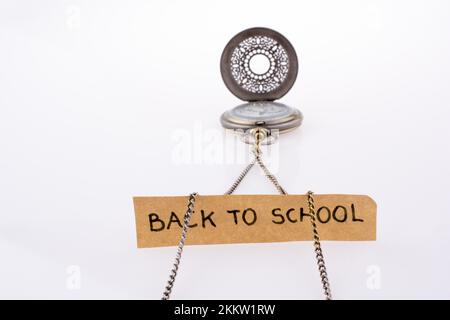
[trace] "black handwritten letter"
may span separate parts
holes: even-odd
[[[238,223],[237,216],[237,212],[238,214],[239,210],[227,210],[227,213],[229,213],[233,214],[234,218],[234,222],[236,226]]]
[[[347,219],[347,209],[343,206],[339,205],[335,207],[333,211],[333,219],[338,222],[342,223],[346,221]],[[340,209],[341,209],[343,213],[343,214],[342,218],[339,219],[337,214],[339,210]]]
[[[202,226],[203,228],[207,227],[205,225],[206,220],[208,220],[212,226],[216,227],[216,225],[212,219],[211,217],[214,213],[215,212],[210,212],[210,214],[206,216],[205,217],[205,213],[204,210],[201,210],[202,222]]]
[[[355,205],[352,202],[351,206],[352,214],[352,221],[355,222],[364,222],[364,220],[362,219],[357,218],[356,215]]]
[[[168,231],[170,228],[172,223],[177,223],[181,229],[182,227],[182,225],[179,219],[175,213],[176,212],[171,212],[171,214],[170,218],[167,228]]]
[[[302,206],[300,209],[300,222],[303,222],[303,218],[306,217],[310,217],[310,214],[308,213],[304,213],[304,209]]]
[[[150,229],[152,232],[154,231],[158,232],[164,229],[165,228],[165,224],[164,223],[159,217],[156,213],[152,213],[148,215],[150,216],[149,217]],[[154,228],[154,223],[156,223],[156,222],[160,223],[161,227],[159,228]]]
[[[331,217],[331,212],[329,208],[324,206],[323,206],[318,209],[316,214],[317,218],[318,221],[322,223],[328,223],[330,221]],[[320,214],[323,210],[326,210],[327,214],[327,216],[325,220],[322,220]]]
[[[252,225],[256,222],[257,218],[257,216],[255,210],[251,208],[248,208],[244,210],[242,216],[244,222],[248,225]],[[247,213],[249,213],[250,212],[252,214],[253,218],[252,220],[248,221],[247,218]]]
[[[297,222],[297,219],[292,219],[290,216],[291,213],[296,211],[295,210],[294,208],[290,208],[286,213],[286,216],[289,221],[293,223]]]
[[[275,212],[278,212],[282,209],[278,208],[274,208],[272,211],[272,215],[275,217],[278,217],[282,220],[280,221],[275,221],[273,218],[272,221],[274,224],[283,224],[285,221],[285,219],[283,215]]]

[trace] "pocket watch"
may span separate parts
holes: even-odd
[[[220,64],[221,74],[227,88],[237,97],[247,102],[223,113],[221,117],[221,123],[224,128],[245,132],[257,127],[266,129],[269,134],[275,130],[282,133],[295,129],[301,125],[303,117],[299,110],[282,103],[274,101],[285,95],[293,85],[296,79],[298,71],[298,61],[296,53],[290,42],[282,35],[276,31],[266,28],[257,27],[242,31],[233,37],[224,48]]]

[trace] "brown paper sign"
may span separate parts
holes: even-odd
[[[194,245],[203,244],[220,244],[298,241],[303,240],[312,240],[311,222],[308,213],[307,196],[303,195],[217,195],[215,196],[197,196],[194,212],[191,219],[186,244]],[[363,195],[314,195],[317,219],[317,225],[321,240],[376,240],[376,204],[370,197]],[[188,196],[176,196],[174,197],[134,197],[137,235],[137,243],[139,248],[170,246],[177,245],[180,239],[184,215],[186,211]]]

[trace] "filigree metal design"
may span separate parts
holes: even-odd
[[[222,54],[221,61],[221,71],[222,77],[227,87],[231,92],[242,100],[251,101],[259,101],[263,100],[270,101],[280,98],[287,93],[294,83],[297,75],[298,67],[297,57],[294,48],[284,36],[277,32],[271,29],[258,27],[245,30],[234,36],[227,44]],[[268,66],[266,70],[252,70],[252,63],[254,58],[259,55],[264,56]]]
[[[255,93],[266,93],[272,91],[280,86],[282,82],[286,79],[289,69],[289,57],[282,45],[270,37],[264,36],[254,36],[246,39],[240,43],[232,52],[230,65],[231,73],[237,84],[246,90]],[[252,58],[257,55],[263,55],[271,64],[265,73],[260,74],[255,72],[251,69],[250,62]]]

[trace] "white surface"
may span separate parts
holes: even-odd
[[[341,299],[450,298],[450,203],[449,140],[450,76],[450,3],[446,1],[178,1],[0,1],[0,298],[118,298],[159,299],[175,254],[175,248],[136,250],[132,195],[185,195],[194,190],[204,194],[221,194],[242,168],[245,149],[240,145],[227,153],[230,159],[214,158],[214,147],[233,139],[223,136],[218,120],[221,112],[240,103],[223,85],[219,70],[219,58],[224,45],[236,33],[247,27],[264,26],[280,31],[294,44],[300,59],[299,77],[292,91],[280,101],[301,108],[305,118],[302,128],[285,136],[272,152],[272,165],[285,188],[292,193],[305,193],[309,188],[319,193],[358,193],[371,195],[378,203],[378,241],[373,243],[324,243],[324,249],[334,296]],[[187,247],[172,298],[229,298],[322,299],[311,243],[269,244]],[[273,187],[255,170],[237,193],[274,193]]]

